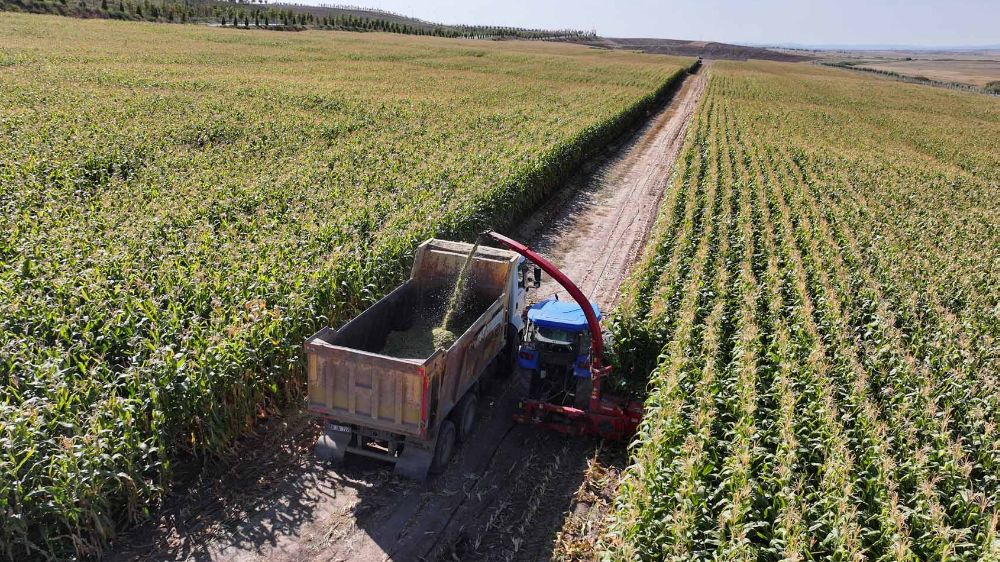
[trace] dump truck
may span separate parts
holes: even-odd
[[[457,444],[467,439],[475,423],[479,392],[486,377],[508,372],[514,363],[524,327],[528,288],[539,286],[541,273],[516,252],[478,245],[468,267],[463,328],[449,347],[436,349],[426,341],[434,321],[440,318],[441,296],[450,294],[474,244],[431,239],[418,246],[409,279],[339,329],[324,328],[307,340],[308,410],[325,421],[315,454],[323,460],[342,461],[348,452],[395,463],[395,473],[418,480],[445,468]]]
[[[571,435],[588,435],[611,440],[627,439],[635,433],[642,417],[642,403],[602,393],[602,381],[612,371],[605,361],[599,310],[564,273],[528,246],[490,230],[481,235],[500,244],[503,248],[433,239],[419,245],[409,279],[338,330],[326,327],[307,340],[308,410],[324,420],[324,429],[316,444],[316,455],[323,460],[342,461],[348,453],[394,462],[397,475],[421,480],[447,466],[456,445],[470,436],[476,417],[479,392],[488,376],[510,373],[520,363],[537,381],[535,393],[520,401],[514,420]],[[458,332],[446,347],[432,336],[440,322],[442,295],[451,294],[455,286],[464,287]],[[542,270],[567,290],[573,302],[527,305],[527,290],[540,287]],[[544,327],[560,330],[563,340],[553,342],[555,332],[544,332]],[[460,281],[464,266],[468,266],[467,280]]]

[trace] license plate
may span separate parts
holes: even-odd
[[[330,423],[326,423],[326,431],[331,431],[347,433],[351,433],[352,431],[351,427],[349,426]]]

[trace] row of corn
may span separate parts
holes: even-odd
[[[6,15],[0,18],[0,242],[0,559],[98,556],[124,526],[147,517],[168,486],[178,462],[197,464],[226,452],[236,436],[302,394],[301,344],[319,326],[342,321],[378,298],[404,275],[414,247],[429,236],[460,237],[509,223],[562,181],[579,163],[641,117],[694,61],[555,45],[476,43],[427,38],[341,34],[287,34]]]
[[[806,65],[716,63],[648,249],[628,287],[614,326],[619,362],[640,382],[648,376],[646,411],[602,546],[607,560],[988,560],[1000,557],[997,496],[1000,491],[1000,387],[998,240],[1000,161],[1000,104],[988,97],[889,83]]]

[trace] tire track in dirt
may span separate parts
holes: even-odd
[[[620,286],[640,256],[671,179],[671,169],[682,146],[687,127],[705,86],[704,71],[688,78],[669,104],[610,158],[570,182],[567,198],[551,200],[514,234],[548,257],[604,310],[610,310],[617,301]],[[582,483],[588,460],[593,456],[594,442],[581,439],[572,439],[517,424],[500,445],[497,456],[514,466],[529,457],[536,469],[524,480],[529,486],[510,485],[490,473],[483,476],[484,488],[492,493],[476,502],[467,502],[459,508],[464,514],[453,519],[463,523],[441,531],[445,535],[436,547],[426,553],[426,559],[483,560],[549,560],[554,542],[567,514],[574,510],[573,497]],[[532,297],[539,301],[562,289],[554,282],[548,279]],[[526,381],[514,381],[523,397]],[[504,466],[497,466],[496,475],[504,475]]]
[[[271,562],[306,560],[548,560],[556,533],[560,530],[593,451],[593,443],[514,424],[512,418],[519,398],[527,392],[523,381],[510,379],[497,393],[486,395],[473,437],[458,450],[446,473],[420,484],[393,477],[390,465],[349,456],[344,467],[335,469],[314,461],[310,450],[319,426],[301,411],[270,421],[272,426],[242,440],[231,464],[208,470],[185,489],[171,494],[152,522],[127,534],[116,546],[111,560],[267,560]],[[671,169],[683,143],[684,134],[705,85],[704,71],[687,78],[670,103],[633,135],[592,162],[513,233],[552,260],[606,311],[616,304],[619,286],[639,257],[670,181]],[[537,301],[554,293],[559,288],[550,279],[532,296]]]
[[[669,105],[658,113],[628,144],[620,148],[618,156],[606,160],[594,171],[571,180],[567,190],[572,196],[570,200],[550,203],[516,232],[551,260],[580,286],[581,290],[604,309],[611,309],[617,301],[619,286],[640,256],[658,212],[659,204],[669,185],[672,166],[683,144],[684,134],[705,86],[704,71],[687,79]],[[553,280],[547,280],[535,295],[544,298],[561,289]]]

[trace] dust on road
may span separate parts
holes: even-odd
[[[310,453],[319,425],[301,412],[289,413],[244,439],[235,463],[206,472],[186,489],[172,493],[154,520],[122,537],[111,560],[216,560],[280,562],[298,560],[547,560],[551,556],[554,536],[563,525],[595,444],[513,424],[512,414],[525,389],[513,379],[500,390],[485,397],[474,436],[461,447],[445,473],[422,484],[393,477],[391,465],[349,456],[344,466],[336,469],[316,462]],[[705,71],[689,77],[667,107],[659,111],[635,134],[597,159],[521,225],[514,233],[552,260],[606,311],[614,307],[621,283],[640,254],[670,181],[671,168],[682,146],[684,134],[705,85]],[[549,280],[532,296],[535,301],[557,292],[558,286]]]

